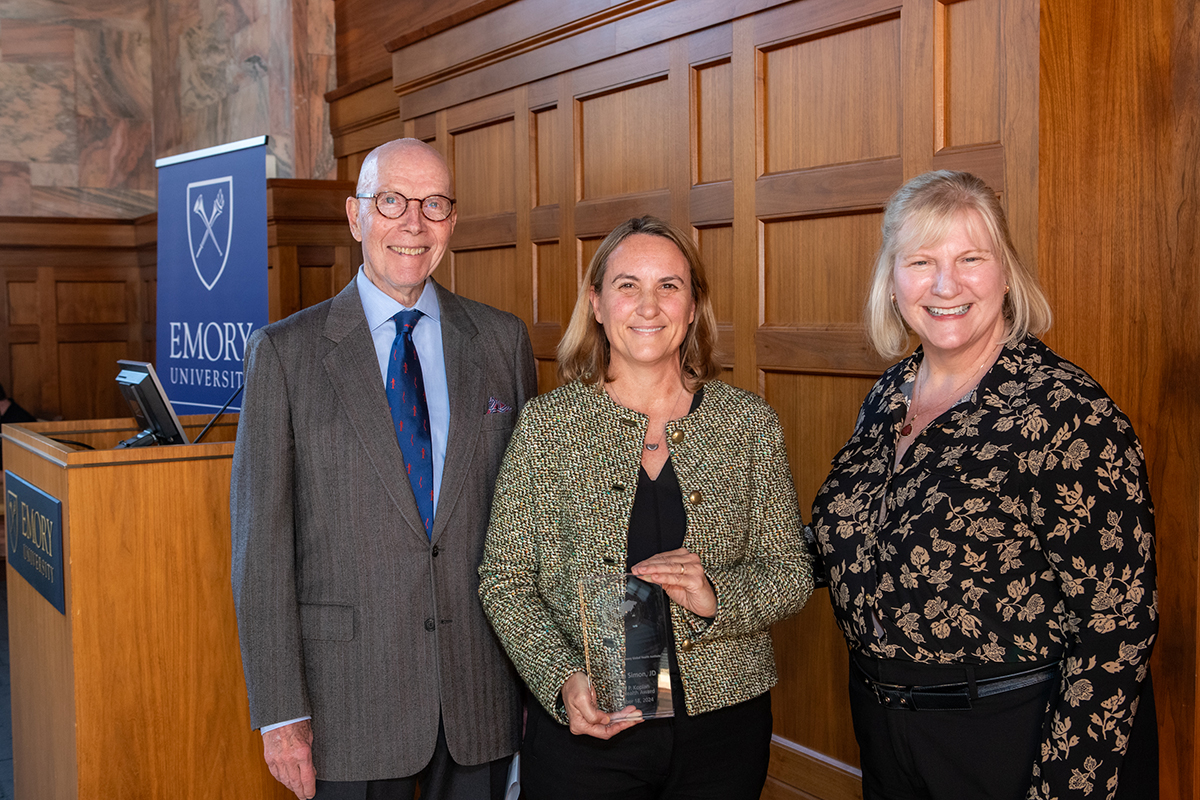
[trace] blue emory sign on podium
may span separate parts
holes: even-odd
[[[243,382],[243,359],[250,332],[267,323],[268,307],[266,190],[266,136],[262,136],[233,143],[157,160],[159,180],[156,370],[177,413],[207,413],[220,408]],[[229,410],[240,411],[240,403],[234,403]]]
[[[62,502],[6,470],[5,475],[6,536],[8,561],[19,574],[61,613],[65,615],[65,598],[62,547]]]

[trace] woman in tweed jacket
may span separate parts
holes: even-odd
[[[777,680],[768,626],[802,608],[813,585],[782,433],[776,414],[761,398],[713,379],[715,325],[700,259],[691,239],[663,222],[649,217],[630,220],[608,235],[591,262],[570,324],[559,348],[559,369],[567,385],[526,404],[499,475],[480,578],[482,603],[513,662],[538,702],[531,704],[522,755],[522,786],[528,798],[757,798],[765,781],[771,732],[769,690]],[[628,572],[662,586],[670,600],[671,668],[675,717],[619,721],[599,708],[585,672],[585,646],[577,581],[585,575]]]

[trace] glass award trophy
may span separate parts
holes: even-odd
[[[587,671],[601,710],[610,715],[613,721],[631,718],[647,719],[674,716],[669,669],[669,652],[668,599],[661,587],[630,574],[609,574],[585,575],[579,581],[580,608]]]

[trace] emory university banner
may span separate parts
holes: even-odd
[[[159,169],[156,370],[177,413],[208,414],[220,408],[243,383],[243,359],[250,332],[267,323],[268,299],[266,191],[266,136],[262,136],[155,161]],[[230,406],[230,411],[240,411],[240,401]]]

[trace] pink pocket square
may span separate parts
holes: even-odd
[[[512,408],[509,406],[493,397],[489,397],[486,414],[507,413],[512,412]]]

